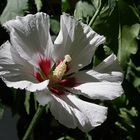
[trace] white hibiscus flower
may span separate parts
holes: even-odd
[[[90,70],[78,71],[82,68],[90,63],[93,55],[97,47],[105,41],[104,37],[99,35],[88,26],[76,20],[72,17],[66,14],[61,15],[60,31],[54,43],[52,43],[49,30],[49,16],[44,13],[38,13],[34,15],[30,14],[24,17],[18,17],[14,20],[7,21],[4,25],[10,32],[10,42],[8,41],[0,47],[0,73],[1,77],[8,87],[23,89],[36,93],[36,98],[40,105],[44,105],[49,104],[51,112],[60,123],[70,128],[78,128],[85,132],[89,131],[104,122],[107,116],[107,108],[96,104],[81,100],[78,96],[79,94],[92,99],[111,100],[121,95],[123,91],[121,84],[123,78],[123,74],[114,54],[111,55],[96,67]]]

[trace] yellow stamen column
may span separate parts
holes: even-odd
[[[71,55],[65,55],[64,60],[57,66],[53,72],[53,76],[57,78],[59,80],[61,80],[65,73],[67,69],[67,63],[71,61],[72,60],[70,56]]]

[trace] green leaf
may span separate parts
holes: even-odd
[[[134,11],[132,7],[134,7],[132,1],[131,3],[127,3],[127,1],[123,0],[119,0],[118,3],[118,12],[119,28],[118,43],[119,47],[118,54],[118,58],[122,66],[125,70],[130,59],[131,54],[136,54],[138,48],[138,44],[136,39],[138,36],[140,29],[139,19],[137,15],[139,13],[135,13],[138,11]]]
[[[135,5],[134,7],[132,6],[129,7],[131,8],[133,12],[139,20],[140,22],[140,18],[139,11],[136,7]]]
[[[131,51],[133,50],[132,54],[134,54],[136,52],[136,48],[137,48],[135,43],[136,39],[135,37],[137,36],[139,31],[138,26],[139,26],[138,21],[139,21],[136,15],[132,9],[132,6],[134,5],[129,5],[128,3],[123,0],[117,0],[119,1],[113,0],[108,0],[108,3],[105,3],[100,13],[100,14],[95,21],[92,26],[93,29],[99,33],[104,35],[106,38],[106,45],[116,54],[118,53],[119,60],[121,61],[122,66],[124,66],[124,68],[127,64],[128,60],[127,60],[130,56]],[[134,46],[130,47],[129,43],[131,42]],[[124,42],[124,40],[128,40],[128,42]],[[128,52],[124,52],[125,48],[126,50]],[[119,47],[119,52],[118,49],[118,45]],[[130,36],[129,38],[129,34],[130,32]],[[131,50],[127,50],[128,48]],[[130,40],[128,39],[131,38]],[[122,41],[123,38],[123,43]],[[126,45],[128,44],[129,46]]]
[[[105,45],[103,46],[105,53],[105,55],[108,56],[112,54],[112,50],[107,46]]]
[[[0,119],[2,119],[4,114],[4,107],[2,103],[1,102],[0,100]]]
[[[106,0],[106,2],[102,3],[104,2],[101,3],[102,7],[102,8],[96,20],[93,24],[92,26],[94,27],[99,25],[100,24],[105,24],[103,23],[107,22],[108,19],[114,9],[116,5],[116,1],[114,0]],[[91,0],[94,1],[93,4],[96,9],[98,9],[100,5],[100,2],[99,1]]]
[[[24,103],[25,109],[28,115],[30,112],[30,92],[26,92],[25,95],[25,99]]]
[[[42,1],[40,0],[35,0],[35,4],[36,4],[37,11],[40,11],[42,7]]]
[[[68,0],[62,0],[61,6],[62,4],[61,8],[63,12],[66,12],[69,8],[70,7],[69,2]]]
[[[140,92],[140,66],[137,66],[131,61],[130,60],[129,65],[127,70],[126,79],[128,79],[130,82],[131,80],[131,82],[136,89]]]
[[[95,8],[93,7],[94,6],[86,2],[79,1],[78,3],[77,1],[76,7],[74,12],[74,16],[78,19],[82,19],[86,18],[87,20],[88,17],[92,17],[95,11]]]
[[[133,3],[129,4],[129,2],[128,4],[126,0],[118,0],[118,4],[117,2],[118,8],[118,16],[119,24],[123,25],[121,26],[125,25],[129,25],[130,26],[136,23],[139,23],[139,18],[137,16],[138,13],[136,14],[137,11],[134,11],[132,7],[135,7],[133,6],[134,4]]]
[[[92,3],[95,9],[99,9],[98,8],[101,2],[101,0],[91,0]]]
[[[92,26],[93,29],[100,34],[104,35],[106,38],[106,46],[107,46],[112,49],[115,54],[118,50],[117,51],[118,43],[117,45],[118,39],[117,41],[118,33],[118,16],[117,18],[118,14],[117,14],[118,12],[116,2],[117,1],[113,0],[112,3],[110,3],[107,1],[103,6],[99,14],[96,19],[91,26]]]
[[[52,19],[51,17],[50,22],[51,31],[56,35],[57,33],[58,35],[58,33],[60,29],[60,24],[56,19]]]
[[[138,115],[138,114],[137,110],[133,107],[132,108],[128,110],[129,109],[124,108],[120,108],[120,115],[119,115],[122,120],[123,125],[122,123],[122,125],[125,127],[129,127],[129,130],[130,129],[134,129],[135,127],[135,126],[133,122],[133,117],[137,117]],[[128,128],[126,129],[127,131],[128,129]]]
[[[2,24],[7,21],[16,17],[17,16],[23,16],[24,15],[24,11],[28,8],[27,7],[28,0],[8,0],[7,3],[7,4],[2,14],[1,13],[0,21]]]
[[[92,140],[92,136],[88,133],[86,133],[87,140]]]
[[[120,40],[119,46],[118,57],[120,62],[123,67],[127,67],[126,66],[129,60],[131,54],[136,54],[138,47],[137,37],[138,37],[140,30],[140,24],[135,24],[131,26],[127,26],[127,25],[122,27],[122,31],[119,32],[121,32],[119,38],[119,42]]]
[[[114,124],[122,130],[120,131],[124,131],[128,136],[129,134],[129,139],[127,140],[132,139],[133,139],[133,134],[136,128],[135,123],[135,118],[138,117],[138,112],[135,107],[130,107],[132,108],[128,109],[126,107],[124,108],[120,108],[120,111],[119,118],[118,118],[116,123]]]

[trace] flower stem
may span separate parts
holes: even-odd
[[[89,23],[88,25],[91,26],[94,22],[102,9],[103,5],[103,3],[102,5],[100,1],[99,6],[96,11]]]
[[[27,131],[26,131],[24,136],[22,140],[29,140],[30,136],[31,136],[32,132],[36,125],[39,120],[39,119],[44,111],[45,110],[45,106],[39,106],[36,113],[35,114],[28,128],[27,127]]]

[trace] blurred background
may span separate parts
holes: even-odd
[[[3,23],[18,16],[23,16],[29,14],[29,13],[34,14],[40,11],[49,14],[51,19],[50,21],[51,27],[50,31],[53,39],[56,37],[59,32],[60,26],[60,15],[64,12],[71,14],[71,15],[89,25],[97,32],[105,36],[106,40],[105,44],[98,47],[98,48],[91,64],[87,68],[92,67],[100,63],[105,58],[113,52],[117,55],[119,61],[124,73],[124,80],[123,82],[124,94],[120,97],[112,101],[101,102],[109,108],[108,117],[106,121],[100,126],[87,133],[86,134],[77,129],[69,129],[59,124],[51,114],[48,108],[46,108],[46,113],[43,114],[32,135],[31,140],[107,140],[140,140],[140,67],[140,1],[136,0],[0,0],[0,45],[9,39],[9,34],[2,26]],[[26,94],[26,91],[23,91],[7,88],[4,83],[0,79],[0,140],[21,140],[39,104],[35,101],[33,93]],[[95,103],[101,103],[98,100],[94,100]],[[94,21],[90,22],[93,16],[94,16]]]

